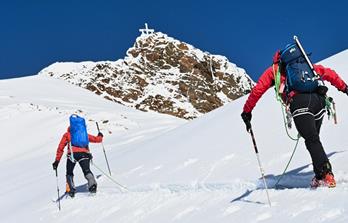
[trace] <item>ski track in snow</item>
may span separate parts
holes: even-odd
[[[115,190],[109,191],[110,187],[105,188],[100,186],[101,193],[94,197],[78,193],[74,199],[62,199],[62,205],[65,209],[75,205],[73,203],[94,202],[112,202],[116,204],[107,210],[102,212],[98,217],[98,221],[103,220],[109,220],[116,217],[119,213],[129,208],[130,203],[133,210],[128,216],[121,220],[122,222],[133,221],[145,222],[149,216],[158,214],[170,207],[175,207],[175,211],[168,215],[167,221],[180,222],[184,219],[194,219],[197,215],[199,216],[205,207],[198,204],[196,200],[200,200],[207,204],[218,202],[226,202],[226,208],[218,210],[218,217],[222,218],[227,218],[241,212],[245,213],[242,208],[246,204],[259,206],[260,211],[254,214],[252,218],[246,216],[246,219],[255,219],[249,222],[264,222],[276,215],[285,208],[276,202],[272,203],[273,207],[269,209],[266,200],[264,190],[256,188],[256,184],[251,188],[252,184],[242,185],[238,182],[234,183],[216,184],[207,184],[200,188],[194,187],[192,185],[178,184],[162,185],[146,185],[134,187],[129,187],[130,191],[122,193]],[[307,199],[298,201],[296,206],[291,206],[288,215],[289,219],[294,219],[301,218],[316,210],[325,206],[325,202],[309,201]],[[314,220],[308,222],[326,222],[334,219],[339,221],[340,217],[345,212],[343,208],[329,208],[323,212]],[[290,195],[299,198],[302,196],[309,196],[308,193],[316,193],[321,194],[321,191],[331,191],[331,189],[325,188],[320,188],[317,190],[312,190],[308,189],[287,189]],[[231,196],[246,189],[247,188],[255,191],[247,197],[242,199],[237,203],[231,203],[230,207],[225,199]],[[275,199],[282,194],[284,190],[280,190],[270,189],[271,198]],[[74,211],[71,215],[80,215],[84,210],[82,208]],[[176,206],[180,200],[180,204],[188,204],[188,206],[184,205]],[[54,207],[48,208],[54,212]],[[192,202],[197,204],[192,206]],[[124,201],[127,207],[124,206]]]
[[[225,161],[226,162],[230,160],[234,157],[234,154],[230,154],[232,155],[228,155],[224,157],[223,158],[212,165],[209,170],[205,177],[200,181],[203,183],[205,183],[209,177],[213,174],[214,170],[218,167],[216,166],[223,165]]]

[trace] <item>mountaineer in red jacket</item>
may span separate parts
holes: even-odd
[[[72,197],[74,197],[76,190],[74,183],[73,176],[74,176],[73,172],[76,162],[78,162],[84,174],[84,175],[88,182],[88,188],[91,193],[95,193],[97,189],[97,184],[94,176],[90,169],[90,160],[92,159],[92,155],[89,150],[87,145],[87,148],[83,148],[72,146],[71,147],[71,143],[70,127],[68,127],[67,131],[62,137],[58,146],[55,160],[52,165],[54,170],[56,170],[58,166],[60,160],[64,152],[65,146],[68,146],[66,172],[66,181],[67,179],[66,192]],[[103,134],[99,132],[97,136],[95,136],[88,134],[88,138],[89,142],[96,143],[101,143],[103,139]]]
[[[265,70],[252,90],[243,108],[242,118],[246,125],[247,131],[251,130],[251,125],[252,111],[258,101],[265,92],[270,88],[276,84],[276,74],[280,72],[280,77],[278,89],[284,104],[289,107],[296,127],[300,135],[304,138],[306,147],[310,154],[312,161],[315,175],[311,183],[312,187],[324,186],[335,187],[336,185],[331,165],[320,140],[319,136],[321,124],[326,111],[326,94],[327,88],[324,86],[319,86],[315,92],[306,93],[302,93],[294,91],[284,91],[287,82],[286,79],[286,70],[280,61],[281,57],[282,51],[277,51],[273,58],[273,65]],[[348,89],[346,84],[335,71],[320,65],[313,65],[315,71],[320,77],[322,81],[328,81],[340,91],[348,94]]]

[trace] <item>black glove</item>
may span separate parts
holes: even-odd
[[[91,160],[93,159],[93,155],[91,153],[87,153],[87,157]]]
[[[242,118],[246,126],[246,131],[247,129],[248,133],[251,128],[251,121],[250,123],[252,116],[251,112],[247,113],[248,112],[243,112],[241,115]]]
[[[60,161],[56,160],[52,163],[53,169],[54,170],[56,170],[58,166],[59,162]]]
[[[346,86],[345,90],[343,92],[348,95],[348,86]]]
[[[98,136],[104,137],[102,136],[104,135],[100,132],[99,131]]]

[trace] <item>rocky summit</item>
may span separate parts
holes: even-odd
[[[142,34],[136,40],[133,47],[129,48],[125,58],[113,62],[109,61],[95,62],[81,62],[77,63],[67,62],[57,62],[39,72],[40,75],[63,79],[71,83],[87,89],[109,100],[144,111],[150,110],[187,119],[192,119],[215,109],[248,93],[254,84],[250,77],[246,74],[245,70],[228,61],[226,57],[218,55],[213,55],[202,51],[186,43],[179,41],[160,32],[155,32],[148,34]]]

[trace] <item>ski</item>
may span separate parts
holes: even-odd
[[[54,200],[52,200],[56,203],[60,201],[64,198],[67,198],[68,197],[68,193],[66,191],[65,193],[61,195],[61,196]]]
[[[52,202],[57,203],[63,200],[64,199],[75,199],[81,197],[93,197],[97,196],[97,193],[92,192],[88,192],[78,193],[77,194],[81,194],[76,196],[76,195],[76,193],[74,197],[72,197],[66,192],[57,199],[52,199]]]

